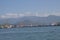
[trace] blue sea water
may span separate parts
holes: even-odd
[[[54,27],[29,27],[21,28],[17,28],[5,29],[0,29],[0,40],[60,40],[60,27],[58,26]]]

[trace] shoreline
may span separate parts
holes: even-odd
[[[10,27],[13,28],[26,28],[37,27],[58,27],[56,26],[60,27],[60,25],[53,25],[55,26],[49,25],[51,26],[47,25],[45,26],[41,25],[43,26],[24,26],[20,27],[22,26],[16,27]],[[1,28],[0,26],[0,29],[10,29],[8,27],[4,28]]]

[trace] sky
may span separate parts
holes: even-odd
[[[34,16],[45,17],[51,15],[53,15],[60,16],[60,0],[0,0],[0,18],[4,18],[9,17],[7,18],[12,17],[18,18],[17,17],[30,16]]]

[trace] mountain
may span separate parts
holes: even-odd
[[[21,23],[30,24],[30,23],[35,24],[48,24],[54,22],[60,22],[60,16],[50,15],[47,17],[40,17],[32,16],[28,16],[16,18],[12,18],[4,19],[0,18],[0,24],[6,23],[15,24]]]

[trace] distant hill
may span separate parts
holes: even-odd
[[[20,23],[31,24],[29,23],[36,24],[48,24],[52,22],[60,22],[60,16],[57,16],[51,15],[47,17],[42,17],[30,16],[20,17],[22,18],[18,17],[20,18],[12,18],[4,19],[0,18],[0,24],[7,23],[7,22],[11,24],[16,24]]]

